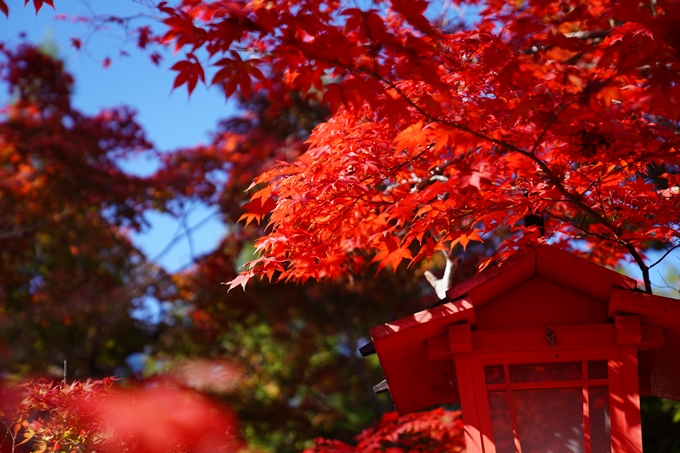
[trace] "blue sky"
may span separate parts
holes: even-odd
[[[68,71],[74,75],[76,82],[73,104],[79,110],[87,114],[94,114],[103,108],[124,105],[132,106],[138,113],[138,119],[151,142],[160,150],[168,150],[205,143],[209,138],[208,134],[216,125],[218,120],[234,114],[233,104],[227,102],[218,90],[199,86],[189,98],[184,86],[172,92],[174,73],[168,69],[174,62],[169,52],[158,67],[151,64],[148,54],[137,51],[134,40],[117,27],[91,33],[86,26],[68,19],[76,15],[109,14],[125,17],[150,13],[149,9],[134,0],[54,0],[56,11],[46,5],[36,14],[31,2],[24,8],[22,0],[7,0],[11,15],[7,19],[0,13],[0,40],[10,45],[20,43],[19,33],[26,32],[26,41],[37,44],[51,44],[56,46],[58,56],[64,60]],[[181,233],[178,223],[166,216],[149,213],[148,218],[152,226],[147,231],[134,236],[134,241],[150,258],[154,258],[172,242],[176,234]],[[224,226],[214,216],[193,231],[194,253],[199,254],[213,250],[224,232]],[[171,271],[179,269],[191,262],[189,242],[184,238],[176,242],[168,251],[158,258],[158,262]],[[156,168],[154,162],[139,159],[122,163],[124,170],[138,174],[148,174]],[[213,214],[204,206],[194,206],[187,222],[191,227]],[[79,52],[73,48],[70,40],[73,36],[82,40],[83,47]],[[0,106],[7,102],[7,94],[3,87],[0,91]],[[103,68],[102,61],[108,57],[112,60],[108,69]],[[56,14],[66,14],[67,20],[55,20]],[[130,56],[120,56],[120,49],[127,49]]]

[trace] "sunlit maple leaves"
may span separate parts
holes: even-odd
[[[247,271],[288,279],[320,278],[358,270],[367,263],[364,252],[374,251],[381,266],[429,256],[429,252],[481,240],[500,229],[516,232],[501,249],[501,259],[538,240],[523,227],[523,217],[532,212],[546,217],[549,238],[568,249],[573,238],[586,240],[589,246],[617,250],[601,263],[613,266],[626,257],[640,265],[649,292],[649,267],[643,258],[653,230],[662,224],[665,237],[653,237],[657,244],[671,249],[680,243],[672,188],[659,186],[648,169],[659,164],[671,176],[678,168],[676,123],[679,119],[679,45],[668,27],[680,18],[676,2],[520,3],[489,2],[482,7],[477,25],[468,29],[442,29],[453,14],[439,3],[382,1],[372,10],[335,2],[280,2],[274,4],[243,3],[238,11],[208,2],[184,1],[182,7],[165,11],[170,29],[166,37],[179,47],[218,56],[237,51],[264,74],[284,70],[287,86],[331,104],[335,117],[314,132],[309,151],[295,162],[275,167],[258,178],[258,187],[277,200],[269,216],[270,231],[257,245],[261,255]],[[249,90],[245,72],[219,81]],[[628,189],[637,177],[653,184],[644,191]],[[216,18],[229,18],[234,26],[227,35]]]
[[[654,246],[670,249],[680,245],[673,187],[661,186],[649,170],[660,165],[668,176],[678,172],[677,123],[680,119],[680,47],[672,27],[680,18],[680,9],[675,1],[637,2],[487,2],[480,7],[476,24],[458,27],[448,2],[377,1],[365,8],[338,1],[223,2],[183,0],[178,5],[158,4],[164,31],[157,41],[172,45],[185,56],[172,67],[177,72],[174,87],[186,85],[189,92],[207,79],[222,86],[227,96],[271,92],[273,83],[282,80],[287,89],[329,105],[334,117],[315,131],[306,155],[268,171],[255,181],[255,199],[277,201],[268,217],[270,229],[257,245],[261,257],[252,262],[245,275],[260,274],[286,279],[321,278],[361,270],[375,253],[392,265],[410,256],[428,258],[430,240],[445,250],[504,231],[515,232],[500,249],[501,260],[538,240],[522,225],[525,214],[536,213],[546,218],[548,239],[568,249],[576,238],[585,240],[588,247],[614,250],[600,263],[612,266],[627,258],[641,268],[647,291],[652,290],[644,252],[650,245],[649,232],[663,226],[664,237],[654,237]],[[646,192],[630,191],[629,184],[638,177],[653,184]],[[263,218],[262,204],[254,203],[245,221]]]

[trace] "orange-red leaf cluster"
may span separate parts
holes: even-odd
[[[256,179],[253,205],[247,205],[246,223],[269,215],[269,233],[258,242],[259,258],[252,262],[238,283],[257,273],[301,281],[359,271],[375,257],[381,267],[429,257],[435,251],[479,241],[501,231],[512,233],[499,250],[503,258],[537,241],[536,229],[525,229],[523,217],[534,212],[546,219],[548,239],[568,249],[577,238],[609,252],[597,255],[605,265],[616,265],[622,258],[644,263],[649,243],[672,249],[680,243],[675,175],[679,169],[677,123],[680,119],[680,46],[670,25],[680,21],[680,9],[674,1],[640,2],[485,2],[474,25],[458,26],[447,3],[384,1],[374,10],[332,1],[219,2],[184,0],[179,7],[160,6],[167,29],[164,40],[187,52],[187,59],[174,65],[178,75],[175,86],[187,83],[190,92],[203,75],[202,68],[217,70],[212,82],[224,85],[227,96],[238,93],[247,98],[254,90],[272,93],[267,81],[282,80],[286,88],[329,105],[334,115],[315,129],[304,156],[266,171]],[[206,52],[210,59],[199,64],[198,53]],[[276,205],[263,208],[262,200],[275,200]]]
[[[256,245],[261,256],[249,264],[241,280],[256,274],[299,281],[359,271],[377,255],[380,267],[426,258],[435,250],[448,250],[500,234],[507,238],[499,249],[501,259],[544,239],[569,249],[578,240],[595,255],[602,264],[613,266],[625,258],[640,265],[648,289],[649,264],[644,253],[651,245],[669,250],[680,245],[676,175],[679,169],[677,124],[680,120],[680,47],[675,26],[680,20],[677,1],[518,2],[488,0],[475,9],[475,18],[461,24],[455,12],[475,7],[465,2],[378,0],[372,8],[330,0],[219,1],[183,0],[174,5],[163,1],[157,6],[163,28],[162,36],[150,36],[147,29],[139,29],[139,45],[146,48],[151,41],[171,45],[184,56],[171,67],[177,73],[173,87],[186,85],[189,93],[208,78],[229,96],[264,95],[274,102],[284,90],[329,106],[333,116],[314,130],[307,153],[265,171],[254,181],[253,203],[243,218],[248,224],[268,214],[268,233]],[[541,239],[523,223],[528,213],[545,217],[546,237]],[[276,202],[265,211],[262,199]]]

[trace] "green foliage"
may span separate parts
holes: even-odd
[[[183,294],[192,294],[189,318],[184,312],[161,333],[153,360],[167,360],[191,354],[211,358],[227,358],[236,361],[244,369],[239,385],[226,399],[237,412],[245,438],[251,445],[279,452],[296,452],[308,447],[310,440],[318,436],[348,440],[390,408],[389,401],[382,396],[377,399],[371,388],[383,378],[377,361],[359,358],[357,348],[367,341],[368,328],[385,321],[385,316],[396,318],[422,307],[411,303],[420,299],[421,289],[418,278],[403,270],[396,275],[383,273],[378,279],[358,276],[351,280],[299,285],[255,283],[245,292],[235,290],[225,295],[224,287],[205,285],[207,272],[222,275],[234,274],[234,268],[210,269],[219,254],[207,257],[197,271],[185,277],[180,287]]]
[[[642,428],[643,446],[645,453],[675,453],[680,451],[680,402],[654,397],[641,397]]]
[[[348,440],[391,408],[387,395],[375,396],[371,388],[383,378],[377,361],[359,358],[357,348],[368,341],[368,328],[420,309],[433,299],[425,298],[421,268],[399,269],[396,274],[382,273],[374,279],[375,269],[323,283],[308,282],[301,285],[253,282],[246,292],[238,290],[229,292],[220,283],[234,278],[245,261],[253,259],[253,242],[263,231],[256,221],[245,227],[237,222],[245,210],[246,190],[259,173],[281,161],[291,162],[306,150],[305,140],[313,128],[329,113],[315,101],[274,86],[275,100],[256,92],[242,106],[245,113],[223,122],[209,145],[176,152],[166,160],[169,173],[180,162],[191,162],[195,174],[204,174],[215,169],[227,171],[230,176],[215,196],[204,200],[219,207],[229,231],[216,252],[199,259],[189,271],[173,277],[178,291],[147,362],[149,371],[156,368],[155,362],[170,365],[179,357],[198,357],[234,360],[244,369],[240,385],[225,398],[237,412],[245,439],[252,446],[282,453],[299,451],[309,446],[312,438],[320,436]]]

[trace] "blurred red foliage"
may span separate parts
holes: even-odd
[[[463,429],[463,424],[460,411],[449,411],[442,408],[429,411],[414,413],[399,417],[395,411],[384,415],[380,422],[365,430],[355,438],[357,445],[350,445],[340,441],[321,439],[317,439],[314,447],[303,453],[367,453],[371,452],[400,453],[410,452],[449,453],[460,453],[465,452],[465,443]]]
[[[238,434],[236,419],[231,410],[210,400],[207,396],[185,387],[173,379],[166,378],[145,383],[133,389],[113,389],[113,378],[68,384],[39,380],[18,386],[7,386],[0,394],[0,422],[5,427],[4,440],[0,445],[0,452],[70,452],[115,451],[154,453],[181,452],[185,453],[230,452],[240,450],[243,446]],[[191,362],[183,368],[192,369]]]

